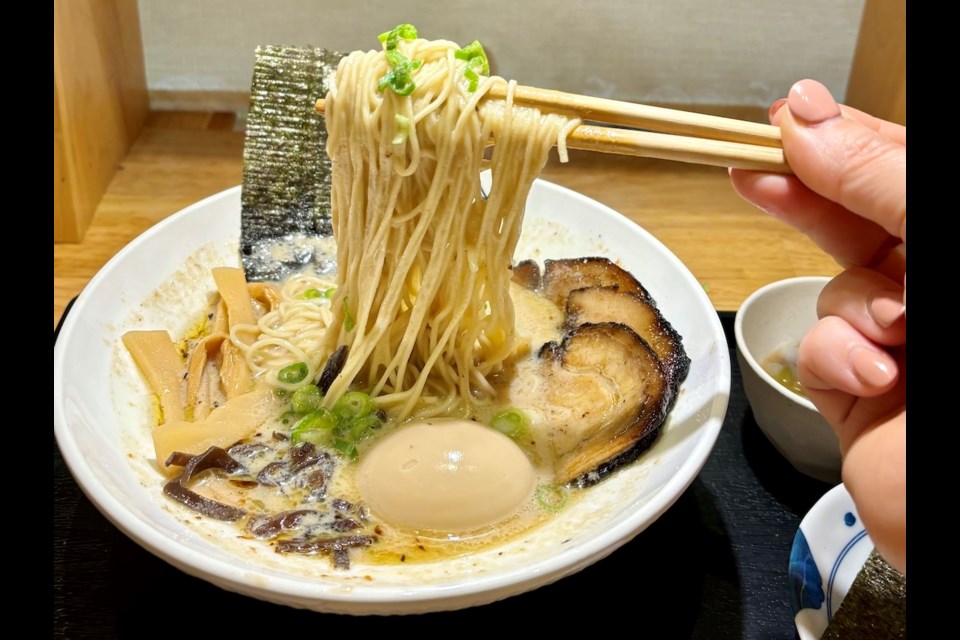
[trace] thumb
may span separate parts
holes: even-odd
[[[844,114],[825,86],[813,80],[802,80],[792,86],[787,101],[787,108],[778,113],[785,156],[797,177],[811,190],[861,216],[877,223],[889,233],[906,243],[906,146]]]

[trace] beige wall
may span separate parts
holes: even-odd
[[[464,44],[478,38],[492,53],[498,74],[531,85],[642,102],[763,106],[784,94],[794,80],[812,76],[824,82],[838,99],[844,96],[865,0],[389,0],[139,0],[148,87],[152,91],[246,92],[249,88],[254,48],[259,44],[309,44],[342,50],[377,48],[376,34],[404,21],[416,24],[422,37],[451,39]]]

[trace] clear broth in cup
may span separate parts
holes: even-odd
[[[762,368],[778,382],[788,390],[802,397],[807,397],[799,382],[797,372],[797,357],[799,341],[791,340],[781,344],[772,352],[763,358],[760,363]]]

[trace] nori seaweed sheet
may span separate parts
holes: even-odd
[[[892,567],[874,550],[868,558],[823,634],[820,640],[848,640],[852,639],[889,640],[906,638],[906,578]]]
[[[241,221],[241,257],[245,273],[249,281],[278,280],[318,258],[307,247],[279,256],[268,248],[293,236],[332,236],[330,209],[331,164],[325,150],[327,134],[322,118],[315,111],[315,101],[327,94],[328,84],[344,54],[316,47],[276,46],[257,47],[251,90],[251,98],[245,136]]]

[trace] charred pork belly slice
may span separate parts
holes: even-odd
[[[540,289],[545,296],[555,302],[561,309],[565,308],[568,295],[573,290],[590,287],[616,287],[619,291],[632,293],[646,300],[651,300],[649,293],[630,273],[606,258],[594,257],[557,260],[545,260],[544,270],[540,285]]]
[[[618,322],[627,325],[651,347],[661,362],[668,382],[675,397],[689,370],[690,360],[683,347],[681,337],[650,300],[629,292],[624,292],[615,287],[592,287],[571,291],[567,299],[565,329],[569,330],[584,323]]]
[[[525,260],[512,267],[512,281],[529,290],[534,291],[539,291],[541,284],[541,274],[539,266],[534,260]]]
[[[630,273],[604,257],[546,260],[542,274],[536,262],[528,260],[513,266],[513,282],[538,293],[565,311],[566,318],[561,327],[567,333],[561,343],[547,342],[540,350],[541,365],[534,380],[520,385],[537,397],[522,396],[541,415],[533,429],[531,444],[559,462],[555,465],[556,481],[584,486],[596,483],[621,466],[633,461],[656,440],[689,369],[690,361],[682,345],[682,338],[658,310],[655,300]]]
[[[544,418],[534,429],[533,437],[539,444],[550,448],[557,461],[554,468],[558,484],[572,483],[583,486],[594,484],[621,465],[633,460],[654,441],[662,426],[674,396],[661,364],[651,347],[625,324],[606,322],[596,324],[582,324],[568,333],[561,343],[549,342],[539,352],[540,364],[536,389],[537,401]]]

